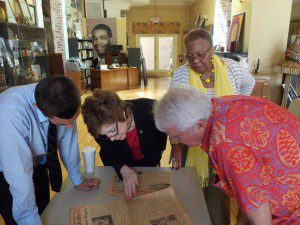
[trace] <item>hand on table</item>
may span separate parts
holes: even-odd
[[[81,184],[79,184],[76,188],[81,191],[90,191],[94,189],[97,189],[99,187],[100,181],[99,179],[95,178],[86,178],[88,179],[84,179]]]
[[[182,162],[183,148],[182,144],[178,143],[180,144],[176,144],[171,147],[171,153],[169,161],[169,164],[172,163],[172,169],[178,170],[179,169],[182,167]]]
[[[139,185],[137,177],[137,174],[131,169],[128,166],[124,165],[121,169],[120,171],[121,175],[122,173],[125,196],[127,200],[131,200],[136,194],[136,185]]]

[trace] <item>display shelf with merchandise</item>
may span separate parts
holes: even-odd
[[[94,56],[92,43],[92,39],[85,38],[81,39],[79,39],[75,37],[72,37],[68,39],[69,51],[69,57],[79,58],[84,61],[87,66],[90,67],[92,66],[93,58]]]
[[[80,90],[85,90],[90,87],[91,82],[90,71],[89,67],[93,66],[92,65],[93,59],[93,52],[92,39],[85,38],[81,39],[75,38],[77,37],[73,37],[68,39],[69,51],[69,57],[72,58],[79,58],[87,67],[87,69],[83,69],[82,71],[78,72],[77,71],[77,76],[79,76],[83,79],[81,83],[76,81],[73,82],[76,83],[84,85]],[[75,78],[76,74],[75,72],[71,73],[74,75],[73,77],[75,80],[80,78]]]
[[[0,92],[10,87],[20,85],[37,82],[46,76],[50,74],[49,58],[47,52],[46,34],[45,29],[36,27],[11,23],[5,22],[0,22],[0,41],[1,55],[5,79],[5,83],[0,81]]]

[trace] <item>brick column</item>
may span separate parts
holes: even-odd
[[[54,43],[54,49],[55,53],[62,53],[64,64],[66,60],[66,48],[65,44],[66,42],[65,37],[66,37],[65,33],[68,30],[64,27],[64,23],[63,18],[66,15],[63,15],[63,1],[59,0],[51,0],[50,2],[50,6],[51,18],[53,35]]]

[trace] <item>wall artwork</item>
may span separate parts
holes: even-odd
[[[27,5],[29,6],[29,10],[32,18],[33,24],[34,25],[36,25],[36,15],[35,6],[33,5]]]
[[[81,26],[82,22],[82,0],[66,0],[65,4],[66,12],[67,28],[69,37],[74,37],[74,36],[80,39],[82,38],[82,30]]]
[[[148,23],[132,23],[133,34],[180,34],[180,23],[167,22],[154,24],[155,23],[150,22]]]
[[[107,51],[108,53],[111,46],[117,44],[117,19],[115,18],[104,18],[100,19],[87,19],[86,23],[87,25],[87,34],[92,37],[92,41],[94,52],[96,57],[94,62],[92,62],[96,65],[103,64],[105,64],[105,54]]]
[[[241,29],[242,31],[245,15],[245,13],[241,13],[243,14],[234,15],[231,22],[230,34],[229,35],[227,47],[227,50],[232,52],[236,52],[238,48],[238,44],[240,40],[241,33]]]

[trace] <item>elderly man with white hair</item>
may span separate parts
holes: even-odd
[[[154,110],[156,127],[160,130],[167,133],[171,138],[175,138],[188,146],[202,145],[203,150],[209,155],[217,174],[213,183],[224,192],[237,200],[240,209],[238,225],[250,223],[256,225],[287,224],[299,224],[300,220],[300,125],[300,120],[286,110],[264,99],[246,96],[229,96],[210,99],[204,94],[190,86],[184,85],[171,88],[161,100],[157,102]]]

